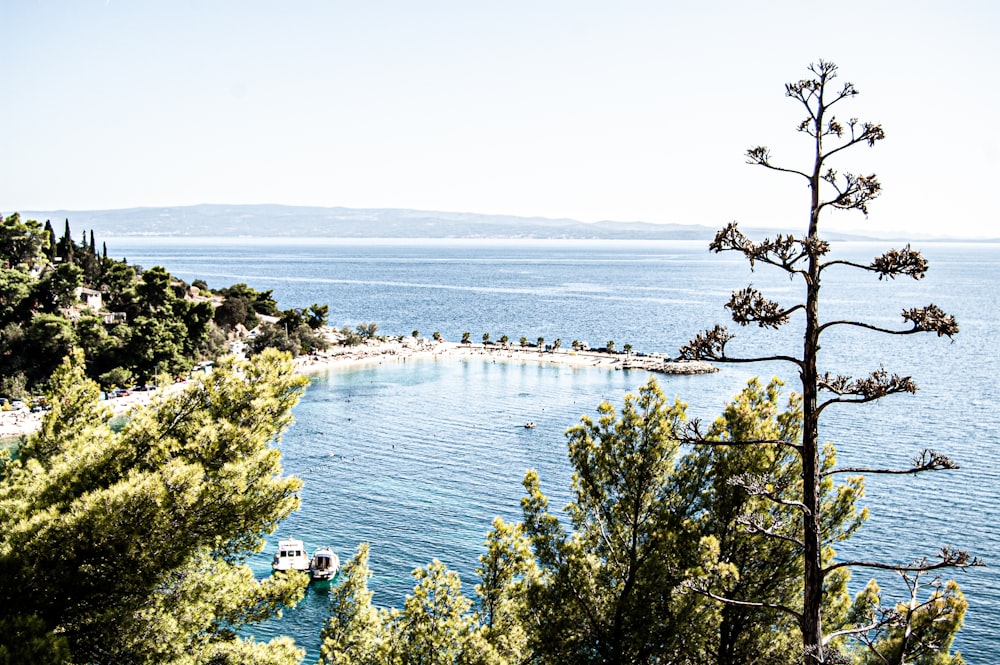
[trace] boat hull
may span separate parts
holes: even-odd
[[[319,582],[332,580],[338,574],[340,564],[338,556],[329,548],[319,548],[314,554],[309,567],[310,575],[312,580]]]

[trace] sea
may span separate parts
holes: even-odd
[[[302,505],[248,562],[263,578],[279,538],[300,537],[310,550],[330,544],[345,562],[362,542],[370,543],[374,603],[399,608],[413,585],[412,570],[438,559],[461,575],[464,592],[473,597],[479,555],[493,519],[519,520],[525,470],[536,469],[555,509],[569,502],[571,476],[564,432],[606,399],[616,404],[650,378],[646,371],[548,365],[526,360],[463,359],[387,361],[316,373],[295,412],[296,421],[279,442],[285,471],[303,478]],[[723,308],[731,293],[750,284],[785,306],[801,301],[803,284],[768,266],[749,267],[739,255],[709,253],[707,243],[691,241],[114,237],[107,240],[108,254],[145,267],[160,265],[188,283],[201,278],[213,289],[243,282],[260,291],[270,290],[282,309],[328,303],[332,326],[377,323],[379,334],[431,337],[436,331],[446,340],[501,338],[587,343],[672,356],[700,331],[721,322],[737,335],[727,348],[732,356],[792,355],[800,348],[801,318],[779,331],[738,327]],[[961,332],[952,340],[931,335],[887,335],[847,324],[830,326],[822,340],[820,370],[860,377],[880,368],[915,379],[920,391],[863,405],[834,405],[823,414],[821,437],[835,444],[843,466],[905,467],[922,448],[946,453],[961,466],[957,470],[916,475],[868,475],[864,500],[872,515],[856,537],[838,547],[839,557],[904,563],[935,555],[943,545],[965,549],[985,560],[986,567],[943,573],[958,580],[970,606],[955,646],[970,664],[1000,664],[1000,485],[997,410],[1000,369],[1000,244],[919,242],[930,269],[925,279],[884,280],[848,264],[865,264],[899,242],[834,242],[830,258],[843,262],[825,271],[820,316],[824,321],[861,321],[883,329],[904,329],[901,311],[934,303],[957,318]],[[752,376],[781,378],[792,391],[798,378],[791,364],[777,361],[723,366],[713,375],[655,377],[667,396],[687,402],[689,416],[711,422]],[[280,618],[249,630],[259,640],[287,633],[308,651],[304,663],[316,662],[331,589],[319,586]],[[894,575],[857,569],[851,587],[858,592],[873,575],[882,583],[887,598],[903,600],[905,589]]]

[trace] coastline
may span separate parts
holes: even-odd
[[[668,374],[699,374],[716,372],[717,368],[705,362],[691,361],[673,361],[662,356],[615,353],[589,350],[553,349],[539,351],[536,347],[493,344],[467,344],[405,337],[401,340],[370,341],[356,346],[333,346],[327,350],[297,357],[295,361],[297,371],[307,375],[356,366],[390,361],[399,362],[418,358],[451,359],[475,358],[501,360],[517,360],[547,364],[596,367],[612,369],[636,369]],[[43,412],[21,411],[0,411],[0,442],[15,442],[19,437],[33,433],[40,429]],[[147,405],[160,394],[185,387],[185,382],[166,387],[163,391],[136,392],[106,401],[115,416],[126,415],[129,411]]]
[[[456,359],[472,358],[518,360],[549,364],[577,366],[604,367],[611,369],[638,369],[667,374],[700,374],[717,372],[717,368],[703,361],[674,361],[661,355],[627,354],[592,350],[552,349],[540,351],[536,348],[513,345],[460,343],[428,340],[423,338],[403,338],[403,341],[385,341],[371,342],[352,347],[337,346],[327,350],[296,358],[298,370],[306,374],[370,363],[378,363],[395,360],[401,361],[412,358],[433,358]]]

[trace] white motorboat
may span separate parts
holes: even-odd
[[[315,551],[310,564],[310,574],[312,579],[316,581],[324,581],[333,579],[338,573],[340,564],[338,555],[329,547],[321,547]]]
[[[309,570],[310,566],[309,558],[302,541],[297,539],[279,540],[277,551],[272,561],[272,570],[277,571],[297,570],[302,571]]]

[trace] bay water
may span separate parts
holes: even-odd
[[[399,607],[412,587],[411,571],[437,558],[459,572],[470,597],[483,540],[493,518],[519,520],[524,471],[535,467],[554,508],[568,502],[570,473],[563,432],[605,399],[617,403],[647,380],[647,372],[545,365],[529,361],[422,360],[384,362],[316,374],[296,412],[296,422],[279,443],[286,472],[303,477],[302,508],[286,521],[250,565],[263,577],[279,537],[301,537],[309,549],[331,544],[345,561],[360,542],[370,542],[375,604]],[[146,267],[161,265],[184,281],[205,280],[212,289],[243,282],[260,291],[271,289],[281,308],[329,303],[332,326],[377,322],[380,334],[431,336],[433,331],[454,342],[467,330],[475,342],[487,331],[493,338],[561,340],[564,349],[574,340],[672,355],[699,331],[721,322],[738,335],[727,347],[731,355],[794,354],[799,346],[797,319],[782,332],[735,328],[723,307],[731,292],[750,283],[786,306],[801,299],[802,285],[765,266],[751,272],[740,256],[709,254],[705,243],[685,241],[175,238],[117,237],[107,240],[109,254]],[[921,391],[867,405],[834,407],[825,412],[820,436],[836,444],[842,465],[906,467],[915,452],[929,447],[949,455],[961,465],[960,470],[909,476],[868,476],[865,502],[873,515],[860,533],[839,549],[840,556],[898,562],[933,556],[941,545],[968,549],[990,565],[955,574],[971,605],[956,645],[971,663],[1000,663],[1000,575],[996,574],[1000,542],[1000,474],[997,469],[1000,431],[995,418],[1000,367],[1000,245],[969,243],[927,243],[919,247],[931,265],[926,280],[886,280],[842,266],[827,270],[820,315],[824,320],[859,319],[880,327],[901,328],[900,311],[933,303],[957,317],[962,330],[953,342],[930,335],[883,336],[849,326],[832,327],[824,339],[820,370],[861,376],[879,367],[916,379]],[[793,390],[797,377],[791,364],[722,365],[715,375],[656,377],[665,393],[689,403],[689,415],[710,422],[752,376],[783,378]],[[261,639],[287,633],[309,652],[304,662],[315,662],[330,589],[314,586],[299,606],[252,632]],[[834,243],[833,256],[866,264],[893,243]],[[902,598],[902,588],[891,575],[877,575],[888,596]],[[872,575],[857,569],[852,587],[857,592]]]

